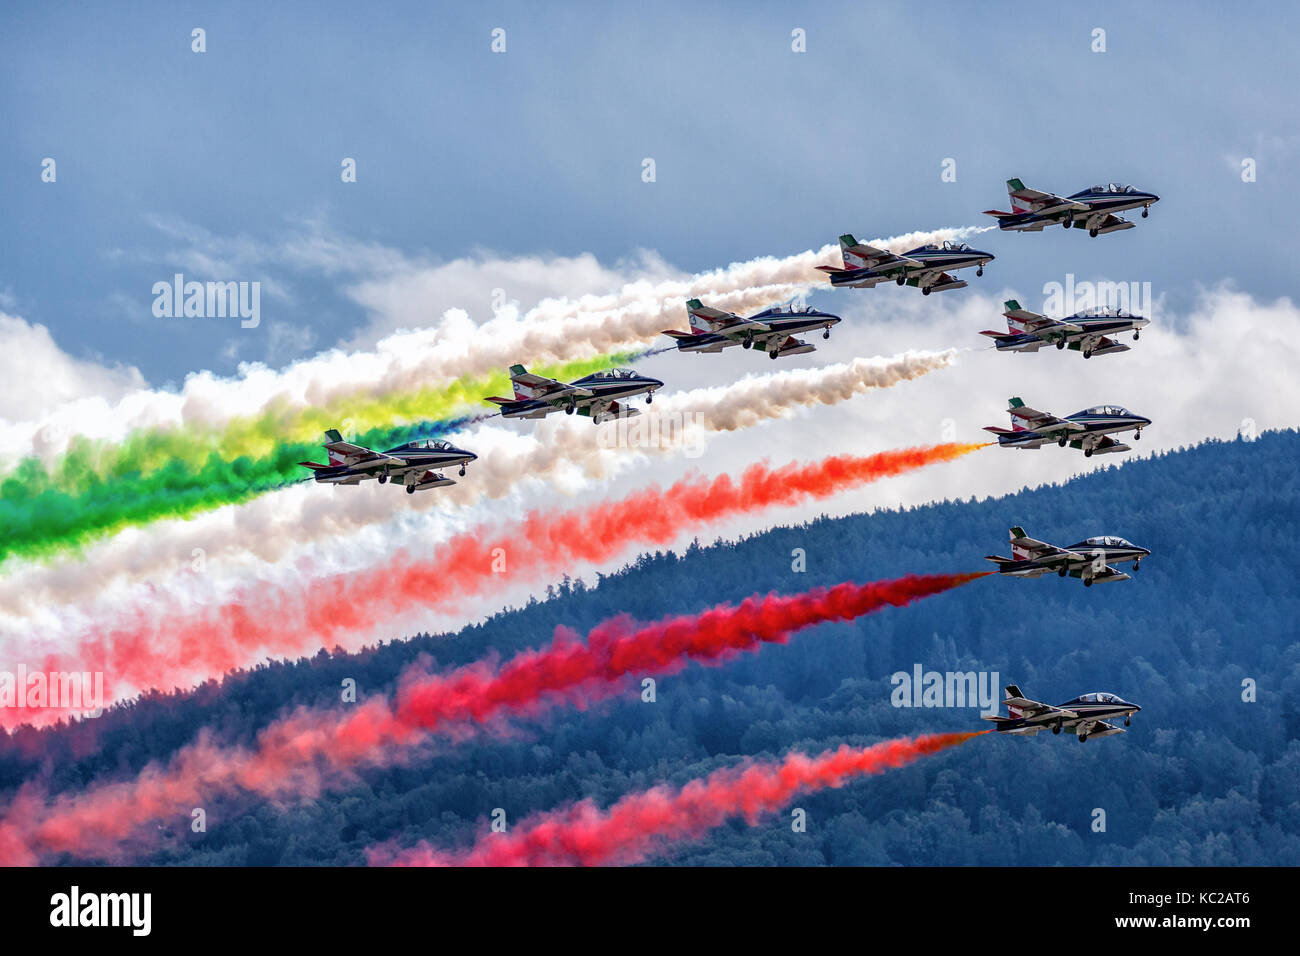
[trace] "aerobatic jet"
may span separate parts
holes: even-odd
[[[1085,456],[1131,450],[1131,446],[1115,440],[1110,435],[1133,430],[1135,440],[1140,438],[1142,428],[1151,424],[1151,420],[1116,405],[1090,407],[1062,419],[1027,406],[1019,397],[1011,397],[1008,409],[1012,423],[1011,429],[988,425],[983,429],[994,434],[1002,447],[1036,449],[1050,442],[1083,450]]]
[[[456,447],[445,441],[429,439],[417,439],[382,452],[343,440],[338,430],[330,429],[325,433],[329,440],[324,446],[330,463],[299,462],[301,466],[311,469],[316,483],[353,485],[374,477],[381,484],[389,481],[404,484],[408,493],[457,483],[434,470],[459,464],[459,474],[464,477],[467,464],[477,458],[475,454]]]
[[[1149,320],[1118,309],[1098,309],[1077,313],[1061,320],[1055,320],[1022,308],[1015,299],[1004,302],[1008,329],[1005,333],[986,329],[980,333],[993,339],[998,351],[1036,352],[1044,345],[1054,345],[1058,349],[1081,351],[1084,358],[1129,350],[1128,346],[1108,336],[1132,330],[1134,341],[1140,337],[1140,330],[1149,324]]]
[[[1090,587],[1095,583],[1128,580],[1132,577],[1112,566],[1132,561],[1134,572],[1151,552],[1122,538],[1111,536],[1092,537],[1065,547],[1060,547],[1028,537],[1021,527],[1011,527],[1010,532],[1010,546],[1013,556],[987,555],[985,559],[998,565],[998,574],[1022,578],[1036,578],[1053,572],[1062,577],[1070,576],[1082,579],[1085,586]]]
[[[1123,728],[1110,723],[1108,719],[1123,717],[1125,726],[1131,725],[1131,716],[1141,710],[1140,706],[1109,693],[1093,693],[1085,694],[1057,706],[1026,699],[1017,685],[1006,685],[1003,702],[1010,716],[985,716],[981,718],[994,722],[996,732],[1031,736],[1050,728],[1053,734],[1060,734],[1062,730],[1075,734],[1081,744],[1091,737],[1101,737],[1125,733]]]
[[[665,329],[664,334],[676,340],[678,352],[715,353],[734,345],[765,350],[772,359],[815,351],[815,346],[793,337],[798,333],[824,328],[823,338],[828,340],[831,326],[840,322],[840,317],[796,304],[773,307],[746,318],[703,305],[698,298],[687,301],[690,332]]]
[[[974,249],[965,243],[954,241],[924,245],[900,255],[859,242],[850,233],[839,237],[843,267],[822,265],[815,268],[828,274],[833,287],[871,288],[882,282],[893,280],[897,284],[919,287],[926,296],[935,291],[945,291],[966,287],[967,283],[946,272],[976,266],[978,275],[983,275],[983,265],[996,258],[990,253]]]
[[[653,392],[665,383],[627,368],[616,368],[593,373],[568,384],[527,372],[523,365],[512,365],[510,369],[515,394],[513,398],[490,396],[484,400],[497,404],[503,417],[534,419],[562,410],[567,414],[578,414],[590,417],[594,424],[615,418],[628,418],[639,415],[639,411],[618,402],[645,393],[647,405],[653,401]]]
[[[1112,232],[1133,228],[1136,224],[1113,214],[1141,207],[1144,219],[1148,216],[1150,206],[1159,200],[1158,195],[1137,190],[1133,186],[1116,184],[1096,185],[1065,197],[1028,188],[1018,179],[1011,179],[1006,182],[1012,211],[986,210],[985,214],[996,218],[1002,231],[1040,231],[1046,226],[1061,223],[1066,228],[1087,229],[1092,237]]]

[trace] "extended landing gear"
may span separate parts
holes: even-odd
[[[905,276],[901,275],[896,278],[896,284],[900,287],[904,285],[906,281]]]
[[[1078,740],[1081,744],[1086,742],[1088,738],[1088,733],[1078,733]]]
[[[377,479],[379,484],[383,484],[387,482],[389,477],[387,473],[381,473]]]
[[[1073,219],[1067,219],[1063,221],[1063,227],[1068,230],[1073,227]]]
[[[1059,577],[1064,578],[1068,572],[1068,567],[1062,566],[1057,572]]]
[[[772,351],[768,353],[771,360],[776,360],[778,356],[778,351]]]
[[[823,339],[827,341],[830,337],[830,331],[829,327],[823,332]]]
[[[646,402],[647,405],[652,404],[653,400],[653,392],[649,392],[647,395]]]
[[[1131,725],[1131,717],[1126,715],[1124,723],[1126,727]]]
[[[1052,733],[1055,735],[1059,735],[1062,729],[1062,725],[1059,721],[1052,725]]]
[[[406,493],[410,494],[414,494],[415,490],[415,485],[406,485]]]
[[[752,349],[754,342],[752,336],[746,336],[742,341],[742,347],[745,349]]]
[[[1068,437],[1062,437],[1058,439],[1058,446],[1064,448],[1068,441]]]
[[[1136,573],[1140,568],[1140,563],[1141,559],[1137,559],[1134,563],[1133,569]]]
[[[927,286],[922,289],[922,293],[927,296],[931,294],[931,288]]]
[[[982,277],[984,271],[982,265],[978,267],[976,273],[977,277]]]
[[[1055,347],[1059,350],[1065,349],[1066,345],[1066,341],[1064,338],[1060,338],[1056,343]]]
[[[1094,582],[1091,577],[1085,577],[1083,582],[1085,587],[1092,587]]]
[[[1136,341],[1140,339],[1140,331],[1135,331],[1133,337],[1135,342]]]
[[[1141,440],[1141,433],[1140,429],[1135,431],[1134,436],[1134,440]]]
[[[1093,353],[1091,350],[1083,350],[1083,356],[1085,359],[1089,359]]]
[[[1143,218],[1147,218],[1149,215],[1149,206],[1144,206],[1143,210],[1141,214]]]
[[[1089,233],[1090,237],[1095,238],[1098,236],[1098,229],[1094,228],[1090,228]]]
[[[1092,457],[1094,450],[1091,448],[1086,448],[1084,452],[1085,457]]]
[[[465,464],[462,464],[459,470],[459,474],[462,478],[466,475],[467,469]]]
[[[571,404],[565,406],[565,414],[570,415],[574,414],[576,410],[575,406]]]

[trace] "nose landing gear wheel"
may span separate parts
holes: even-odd
[[[824,340],[828,340],[830,336],[830,332],[828,328],[827,330],[825,330],[823,334],[823,338]]]
[[[976,273],[977,277],[982,276],[984,271],[982,266],[981,266],[977,269]]]
[[[462,465],[459,470],[459,475],[463,478],[466,474],[466,466]]]
[[[1146,219],[1149,215],[1149,207],[1144,207],[1141,216]]]
[[[1130,726],[1131,724],[1131,718],[1127,716],[1126,715],[1125,722],[1125,726]]]

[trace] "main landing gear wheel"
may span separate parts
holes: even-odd
[[[1078,733],[1078,740],[1081,744],[1086,742],[1088,738],[1088,734],[1084,733]]]
[[[1084,587],[1092,587],[1094,582],[1092,578],[1084,578]]]
[[[1090,237],[1096,238],[1098,235],[1098,230],[1095,228],[1091,228],[1089,232]]]
[[[1064,567],[1059,568],[1057,573],[1059,577],[1063,578],[1067,575],[1068,571],[1068,567],[1062,566]]]
[[[1092,457],[1094,452],[1092,448],[1089,448],[1084,450],[1085,457]]]
[[[1066,346],[1066,342],[1064,338],[1060,338],[1056,343],[1055,347],[1059,350],[1063,350]]]
[[[747,337],[743,339],[741,344],[744,349],[750,349],[754,345],[752,337]]]
[[[565,415],[571,415],[575,413],[576,407],[573,405],[567,405],[565,408]]]
[[[931,294],[931,288],[927,286],[922,289],[923,295],[927,296]]]
[[[409,494],[414,494],[415,490],[415,485],[406,485],[406,492]]]
[[[1083,350],[1083,356],[1085,359],[1089,359],[1093,353],[1091,350]]]
[[[388,474],[380,474],[377,479],[379,484],[385,484],[388,480]]]
[[[774,360],[778,357],[778,353],[776,351],[768,352],[770,359]]]
[[[901,286],[905,285],[905,280],[906,282],[905,276],[899,276],[896,280],[896,284],[901,287]]]
[[[1061,437],[1058,441],[1058,447],[1065,447],[1067,443],[1068,439],[1067,437]]]
[[[1060,722],[1056,722],[1052,727],[1052,733],[1055,735],[1059,735],[1061,731],[1062,727]]]

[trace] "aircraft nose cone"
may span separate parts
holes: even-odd
[[[650,385],[655,388],[659,388],[664,386],[663,382],[659,380],[651,378],[647,378],[645,381]]]
[[[1132,705],[1133,709],[1136,713],[1142,709],[1139,705],[1133,704]]]
[[[467,458],[472,461],[477,460],[478,456],[471,452],[466,451],[464,453]]]

